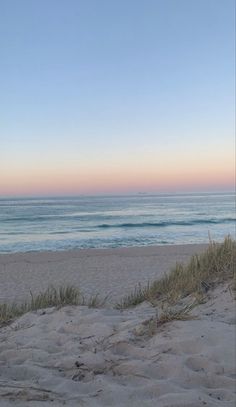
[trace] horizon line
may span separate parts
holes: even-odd
[[[206,191],[187,191],[183,192],[179,191],[171,192],[141,192],[119,193],[106,193],[84,194],[51,194],[53,195],[47,194],[39,194],[29,195],[31,194],[6,195],[0,196],[0,199],[24,199],[57,198],[81,198],[85,197],[89,198],[96,197],[110,197],[133,196],[137,196],[141,197],[150,196],[157,196],[186,195],[210,195],[214,194],[217,195],[232,194],[236,194],[236,189],[232,190],[227,190],[223,191],[218,190]]]

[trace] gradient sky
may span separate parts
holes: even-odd
[[[0,105],[1,110],[0,129],[0,195],[87,194],[152,192],[218,191],[233,190],[234,184],[234,0],[4,0],[0,0]]]

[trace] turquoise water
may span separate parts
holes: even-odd
[[[235,196],[231,193],[226,194],[197,194],[163,195],[110,196],[92,197],[51,198],[0,199],[0,252],[18,252],[52,250],[64,250],[78,248],[97,248],[129,246],[138,246],[167,244],[200,243],[209,242],[208,233],[215,241],[221,241],[228,233],[235,237]]]

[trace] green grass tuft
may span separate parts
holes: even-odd
[[[61,307],[69,305],[86,305],[90,307],[102,307],[105,303],[106,299],[101,300],[98,295],[91,296],[88,300],[84,298],[81,294],[79,289],[75,287],[71,286],[62,286],[58,288],[51,286],[46,291],[42,292],[35,296],[31,292],[31,300],[27,302],[20,304],[12,303],[14,304],[0,304],[0,325],[8,323],[14,319],[19,317],[28,312],[33,311],[40,309],[52,307]]]
[[[135,287],[134,291],[127,295],[123,297],[121,301],[115,305],[115,308],[118,309],[122,309],[127,308],[131,306],[135,306],[145,301],[146,300],[148,300],[149,296],[150,289],[149,284],[143,288],[140,283]]]
[[[30,311],[45,308],[52,307],[56,307],[68,305],[76,305],[80,304],[81,300],[81,295],[79,289],[72,286],[66,286],[64,287],[62,286],[57,289],[53,287],[49,287],[45,292],[41,293],[34,297],[31,292],[31,301],[28,305]]]

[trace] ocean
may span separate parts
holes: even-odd
[[[88,197],[84,196],[76,197],[0,199],[0,253],[39,251],[48,250],[52,251],[82,248],[99,248],[194,243],[208,243],[210,235],[213,240],[222,241],[225,236],[230,234],[235,239],[235,197],[233,193],[209,194],[198,194],[152,195],[142,194],[127,196],[100,196]]]

